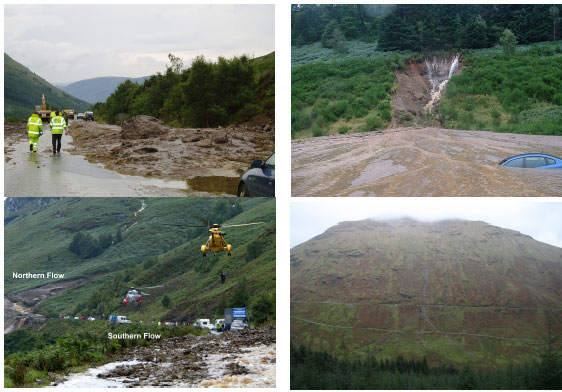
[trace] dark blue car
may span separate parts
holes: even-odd
[[[237,193],[239,197],[275,197],[275,152],[264,162],[260,160],[252,160],[251,167],[253,168],[246,172],[241,178],[239,182]]]
[[[526,168],[538,168],[543,169],[558,168],[562,168],[562,160],[558,158],[546,154],[536,153],[530,153],[526,154],[522,154],[510,157],[507,158],[500,162],[501,166],[509,167]]]

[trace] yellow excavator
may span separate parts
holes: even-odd
[[[50,121],[50,115],[52,111],[47,109],[47,107],[45,97],[43,93],[42,100],[42,105],[36,105],[35,108],[35,113],[37,113],[43,121]]]

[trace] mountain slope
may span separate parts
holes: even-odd
[[[425,223],[402,219],[394,221],[377,221],[343,222],[305,243],[294,248],[291,253],[292,340],[296,343],[309,344],[315,349],[335,352],[372,353],[379,357],[394,357],[399,354],[419,358],[426,356],[431,363],[462,363],[473,361],[480,366],[506,365],[510,359],[522,362],[535,352],[545,332],[545,319],[552,319],[555,329],[562,330],[562,249],[538,242],[521,233],[492,226],[483,222],[455,221]]]
[[[73,96],[66,92],[61,90],[31,71],[27,68],[14,60],[4,52],[4,112],[5,117],[10,117],[27,118],[33,111],[35,105],[40,105],[43,93],[49,107],[62,108],[72,108],[78,111],[82,111],[91,106],[86,102]]]
[[[105,102],[108,97],[114,92],[121,83],[127,80],[130,80],[135,83],[142,84],[149,76],[137,78],[119,77],[100,77],[78,81],[60,88],[63,90],[72,95],[92,104],[99,102]]]
[[[222,313],[224,308],[233,305],[259,309],[254,315],[258,324],[274,316],[275,292],[275,200],[258,198],[237,201],[222,199],[192,198],[151,198],[147,199],[91,198],[70,199],[10,198],[5,201],[5,293],[13,293],[55,282],[51,279],[12,279],[12,272],[44,273],[48,271],[65,274],[65,281],[85,277],[85,281],[63,293],[44,299],[33,311],[49,318],[57,318],[60,313],[76,315],[109,314],[117,312],[135,320],[193,321],[197,317],[211,318]],[[200,247],[208,238],[207,228],[194,228],[187,225],[200,225],[199,216],[214,222],[234,223],[265,222],[260,224],[222,229],[227,233],[226,239],[233,247],[231,256],[221,253],[202,257]],[[75,233],[81,231],[98,238],[105,234],[113,234],[114,241],[118,230],[122,232],[122,241],[112,244],[100,255],[83,260],[67,249]],[[144,298],[142,307],[123,307],[122,301],[129,287],[159,286],[163,288],[145,290],[151,295]],[[220,275],[223,271],[228,275],[225,284],[221,284]],[[164,295],[169,297],[169,305],[163,302]]]

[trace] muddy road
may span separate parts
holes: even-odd
[[[148,387],[152,386],[165,387],[209,387],[216,388],[225,387],[274,388],[276,384],[275,374],[276,358],[275,330],[272,326],[250,330],[225,332],[221,334],[198,336],[189,335],[162,340],[146,347],[135,347],[120,354],[116,361],[78,374],[72,374],[52,384],[57,387]]]
[[[292,196],[505,196],[562,196],[562,170],[501,168],[497,163],[509,156],[523,153],[540,152],[562,157],[562,137],[454,130],[435,128],[397,128],[379,132],[329,136],[292,141]]]
[[[196,191],[223,194],[235,194],[239,178],[250,166],[251,161],[257,159],[264,160],[273,152],[275,129],[271,124],[255,125],[243,125],[216,129],[196,128],[198,129],[173,128],[152,117],[146,116],[137,116],[123,123],[123,127],[91,122],[81,122],[71,129],[75,148],[71,153],[84,155],[89,162],[103,165],[122,174],[180,181],[186,182],[191,190]]]
[[[196,196],[235,196],[239,178],[249,167],[252,159],[265,159],[274,150],[274,128],[270,125],[240,126],[227,129],[188,129],[172,128],[148,116],[138,116],[125,123],[123,128],[96,122],[72,121],[69,134],[63,136],[62,155],[52,155],[50,131],[48,125],[44,124],[44,134],[40,139],[37,153],[30,153],[24,124],[5,124],[5,196],[21,197],[30,196],[55,197],[62,196],[119,197]]]

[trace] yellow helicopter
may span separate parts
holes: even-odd
[[[224,237],[226,234],[221,231],[220,228],[235,227],[245,226],[266,223],[264,222],[251,222],[253,223],[236,224],[232,225],[208,224],[208,230],[210,234],[206,244],[201,246],[201,250],[203,254],[203,257],[206,257],[206,252],[208,251],[213,252],[213,256],[218,252],[227,251],[229,256],[231,256],[232,245],[227,243]]]

